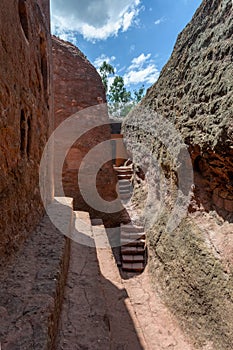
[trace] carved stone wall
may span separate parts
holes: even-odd
[[[63,168],[63,186],[65,195],[74,198],[74,209],[89,211],[94,216],[106,217],[104,213],[100,213],[94,208],[87,204],[80,192],[80,187],[78,183],[78,172],[81,164],[85,156],[100,143],[111,139],[109,119],[107,111],[104,106],[106,99],[104,88],[100,77],[96,70],[90,63],[78,48],[69,43],[53,37],[54,84],[54,90],[55,128],[77,112],[77,122],[70,132],[70,136],[76,127],[77,129],[77,134],[81,133],[81,137],[73,144],[65,160]],[[103,148],[108,160],[111,160],[100,166],[96,182],[96,186],[99,193],[105,200],[110,201],[116,198],[116,176],[111,162],[112,157],[110,144]],[[91,178],[96,169],[94,158],[93,163],[88,165],[86,182],[90,181],[91,188]],[[87,127],[91,130],[87,132],[80,132],[81,128],[85,129]],[[60,145],[55,143],[55,158],[56,156],[56,150]],[[102,123],[102,126],[94,127],[98,122]],[[98,105],[102,109],[101,113],[98,112]],[[67,137],[64,130],[64,138]]]
[[[12,252],[24,239],[27,234],[33,229],[40,219],[44,211],[40,196],[39,185],[39,166],[42,153],[49,134],[49,127],[51,119],[50,108],[51,91],[50,86],[50,38],[48,17],[44,16],[43,9],[36,2],[20,0],[16,1],[3,0],[1,3],[0,20],[0,141],[0,248],[0,258],[9,256]],[[47,196],[51,197],[51,187],[49,186]],[[48,8],[49,1],[42,1]]]

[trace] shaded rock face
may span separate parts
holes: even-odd
[[[89,211],[92,216],[100,216],[105,218],[105,213],[98,213],[98,211],[86,202],[80,192],[80,187],[78,183],[78,172],[84,157],[96,146],[100,143],[111,139],[109,122],[107,110],[101,108],[101,113],[98,112],[98,106],[104,106],[106,99],[104,88],[100,77],[96,70],[79,50],[79,49],[69,43],[53,37],[54,86],[54,96],[55,127],[57,127],[73,115],[77,113],[77,123],[74,123],[71,129],[64,133],[72,134],[77,128],[77,134],[81,135],[73,144],[68,153],[63,166],[63,188],[66,196],[74,198],[74,210],[80,210]],[[98,192],[106,201],[110,201],[116,198],[116,176],[112,166],[112,158],[111,149],[108,144],[103,150],[106,154],[109,161],[100,167],[96,181],[96,185]],[[90,181],[91,187],[91,177],[96,168],[99,164],[95,165],[93,158],[93,163],[89,165],[86,171],[86,182]],[[55,157],[60,144],[55,142]],[[57,186],[55,178],[55,195],[60,195],[59,191],[56,191]],[[104,126],[95,127],[100,122]],[[87,128],[91,131],[82,131]]]
[[[232,0],[204,0],[191,21],[178,37],[172,56],[162,71],[157,83],[150,88],[140,105],[129,114],[123,126],[123,130],[127,148],[133,159],[144,172],[135,189],[135,202],[141,210],[140,200],[144,201],[144,216],[155,215],[147,234],[150,254],[150,266],[154,280],[159,281],[167,303],[173,308],[185,328],[194,339],[197,348],[207,345],[211,349],[231,349],[233,342],[233,295],[232,262],[233,241],[232,237],[233,209],[233,83],[233,50],[232,46],[233,32]],[[181,212],[184,198],[188,196],[186,184],[189,184],[193,183],[187,214],[179,223],[172,233],[167,232],[168,223],[179,195]],[[151,208],[151,204],[156,210],[156,216]],[[186,157],[182,157],[182,152],[187,152]],[[145,174],[146,182],[142,179]]]
[[[48,23],[42,9],[36,2],[24,1],[11,1],[3,0],[1,4],[0,19],[0,109],[1,113],[0,120],[0,209],[0,257],[9,256],[12,252],[38,222],[43,212],[43,208],[40,197],[38,175],[38,169],[41,157],[49,133],[50,111],[49,113],[50,93],[49,66],[50,35]],[[48,6],[49,2],[44,0],[43,4]]]

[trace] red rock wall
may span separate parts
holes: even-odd
[[[14,250],[39,221],[43,213],[43,208],[40,197],[38,178],[38,172],[40,160],[49,132],[50,114],[49,110],[50,96],[49,61],[50,39],[48,18],[43,15],[42,8],[34,1],[14,1],[2,0],[0,15],[0,109],[1,113],[0,122],[0,215],[0,258],[10,255]],[[42,5],[48,7],[49,1],[45,0]]]
[[[95,106],[102,102],[105,103],[106,99],[104,88],[100,77],[96,70],[79,50],[71,44],[54,37],[53,39],[54,85],[54,101],[55,123],[56,127],[72,115],[91,106]],[[106,125],[93,129],[74,143],[68,154],[64,163],[63,172],[63,186],[65,195],[74,198],[74,209],[89,211],[92,215],[104,217],[103,213],[98,213],[86,203],[80,193],[79,187],[77,179],[79,167],[84,156],[94,147],[99,143],[111,139],[109,122],[107,112],[101,116],[103,121],[107,123]],[[112,162],[110,161],[102,167],[97,178],[97,188],[101,196],[106,200],[110,201],[116,197],[115,187],[116,185],[116,176],[112,166]],[[84,125],[94,125],[94,113],[90,112],[88,116],[85,111],[84,121]],[[106,147],[105,152],[109,154],[109,159],[111,159],[111,149]],[[55,195],[60,195],[60,193],[55,193]]]

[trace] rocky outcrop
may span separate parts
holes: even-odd
[[[161,290],[167,303],[175,311],[183,326],[193,338],[197,348],[206,346],[211,349],[231,349],[233,341],[233,298],[232,259],[233,243],[232,234],[233,212],[233,122],[233,54],[232,43],[233,31],[232,0],[204,0],[191,21],[179,36],[170,59],[162,71],[158,81],[148,91],[140,105],[130,113],[122,127],[128,150],[134,162],[138,164],[141,175],[135,182],[135,193],[134,200],[149,222],[147,235],[150,254],[150,267],[154,281],[160,281]],[[141,200],[145,201],[142,209],[139,204]]]
[[[96,70],[90,63],[79,49],[71,44],[53,36],[54,85],[54,95],[55,127],[61,126],[63,122],[72,116],[77,115],[76,123],[72,126],[72,130],[66,132],[71,135],[73,129],[77,128],[77,138],[70,149],[65,160],[63,168],[63,186],[65,195],[74,198],[74,209],[89,211],[94,216],[98,216],[105,217],[105,213],[100,213],[86,202],[80,192],[80,187],[78,181],[78,174],[80,166],[85,156],[100,143],[111,139],[110,130],[110,126],[107,112],[104,108],[99,112],[98,106],[102,107],[106,101],[105,91],[100,77]],[[104,148],[107,158],[110,162],[103,164],[97,164],[99,170],[96,182],[96,186],[99,193],[106,201],[110,201],[116,198],[116,176],[112,166],[112,155],[109,145]],[[85,181],[87,183],[97,169],[93,158],[93,163],[88,165]],[[60,144],[55,143],[55,156]],[[100,123],[102,125],[95,127]]]
[[[32,231],[40,219],[43,213],[43,206],[41,202],[39,187],[39,173],[38,168],[44,147],[49,135],[49,127],[51,118],[49,109],[50,101],[50,36],[48,19],[44,16],[43,9],[35,2],[21,0],[11,2],[3,0],[1,4],[0,19],[0,107],[1,114],[0,121],[0,204],[0,258],[9,257],[14,250],[24,239],[28,232]],[[48,8],[49,1],[42,2]],[[47,196],[50,191],[47,187]]]

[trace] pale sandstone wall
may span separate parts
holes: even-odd
[[[233,31],[232,0],[204,0],[191,21],[178,37],[172,56],[162,71],[158,82],[149,89],[140,106],[130,113],[123,126],[127,149],[136,162],[140,153],[144,155],[144,166],[150,168],[151,155],[156,159],[163,177],[163,184],[158,185],[160,178],[158,173],[147,174],[154,182],[154,192],[153,203],[159,210],[161,189],[167,193],[163,201],[165,205],[147,235],[150,257],[149,261],[152,275],[157,284],[159,280],[164,298],[179,318],[184,328],[192,336],[197,347],[203,348],[204,344],[209,349],[231,349],[233,342],[233,281],[232,277],[233,269],[232,253],[233,249],[232,228],[233,218],[233,138],[233,77],[233,49],[232,45]],[[194,174],[194,192],[189,208],[189,213],[172,234],[166,232],[165,228],[175,203],[178,182],[181,190],[186,178],[180,180],[172,158],[172,152],[177,146],[170,132],[158,131],[158,118],[155,113],[156,111],[164,120],[170,122],[181,136],[186,144],[192,161]],[[147,197],[148,183],[141,180],[142,186],[135,187],[135,201],[140,209],[144,206],[139,202]],[[168,139],[173,148],[169,151],[166,143]]]
[[[9,256],[29,232],[33,229],[40,219],[44,211],[40,196],[39,185],[39,164],[44,147],[49,135],[51,90],[49,77],[50,73],[50,38],[48,17],[44,16],[42,9],[35,1],[13,1],[3,0],[1,4],[0,19],[0,109],[1,113],[0,122],[0,231],[0,257]],[[43,6],[48,7],[49,1],[43,1]],[[50,187],[48,196],[51,197],[51,189]]]
[[[69,43],[53,37],[54,84],[54,99],[55,127],[59,126],[62,122],[74,114],[87,108],[93,106],[106,102],[106,98],[104,88],[100,77],[96,70],[90,63],[77,47]],[[91,130],[74,143],[65,160],[63,170],[63,186],[65,195],[74,198],[74,209],[89,211],[93,216],[99,215],[104,218],[104,214],[97,211],[87,205],[80,192],[78,181],[78,170],[85,155],[94,147],[103,141],[111,139],[109,121],[107,111],[99,117],[95,109],[90,112],[84,112],[83,122],[83,126],[89,125]],[[96,185],[100,194],[105,200],[110,201],[116,197],[115,186],[116,188],[116,176],[111,161],[103,165],[98,175]],[[95,125],[96,118],[100,118],[107,125],[92,129],[92,125]],[[88,176],[96,169],[91,169],[94,165],[90,163],[86,181],[88,181]],[[111,160],[111,149],[107,146],[104,150]],[[76,126],[79,130],[80,121]],[[55,154],[56,152],[56,143],[55,145]]]

